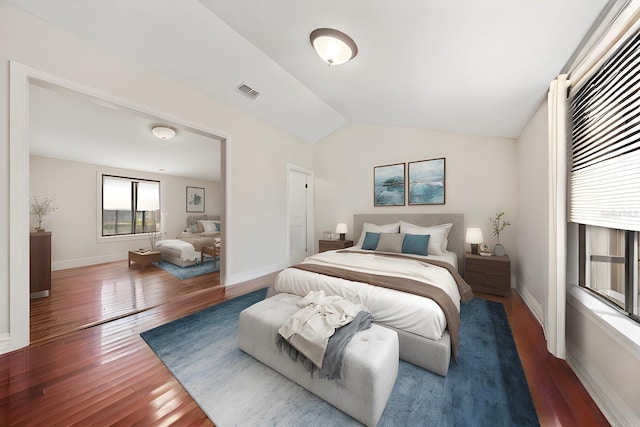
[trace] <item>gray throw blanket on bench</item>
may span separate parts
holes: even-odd
[[[373,321],[373,316],[369,313],[361,310],[351,322],[337,329],[328,341],[323,360],[322,368],[318,369],[310,360],[301,353],[279,334],[277,335],[276,344],[281,352],[287,353],[292,360],[302,363],[306,370],[310,372],[311,376],[316,372],[320,378],[331,379],[337,379],[341,378],[341,370],[346,347],[356,332],[370,328]]]

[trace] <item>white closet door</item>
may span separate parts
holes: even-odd
[[[288,191],[289,211],[290,263],[294,264],[298,263],[311,254],[312,242],[309,238],[310,226],[308,219],[310,214],[309,209],[309,190],[310,176],[303,172],[290,169],[288,172]]]

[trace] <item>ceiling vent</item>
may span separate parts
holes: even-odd
[[[251,99],[254,100],[260,95],[260,93],[243,83],[241,83],[237,88],[239,91]]]

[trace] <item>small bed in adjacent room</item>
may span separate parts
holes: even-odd
[[[400,346],[400,358],[444,376],[448,371],[450,359],[457,356],[461,302],[471,298],[471,291],[458,272],[464,269],[464,218],[462,214],[367,214],[354,216],[354,235],[357,242],[353,248],[325,252],[309,257],[302,263],[283,270],[277,278],[271,293],[287,293],[303,296],[312,291],[324,290],[327,294],[338,295],[367,307],[373,315],[376,323],[398,332]]]
[[[188,267],[196,264],[204,258],[202,249],[208,247],[215,248],[214,253],[219,254],[221,251],[220,220],[216,217],[211,218],[205,215],[187,217],[187,228],[175,239],[169,239],[161,240],[155,243],[155,249],[161,252],[161,259],[181,267]]]

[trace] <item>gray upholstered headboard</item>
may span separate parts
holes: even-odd
[[[464,272],[465,239],[464,214],[389,214],[355,214],[353,220],[353,233],[354,243],[356,243],[362,232],[363,223],[367,222],[370,223],[380,225],[392,223],[402,220],[420,226],[430,226],[448,223],[452,223],[453,226],[448,237],[449,242],[448,246],[448,250],[456,253],[458,258],[458,271]]]

